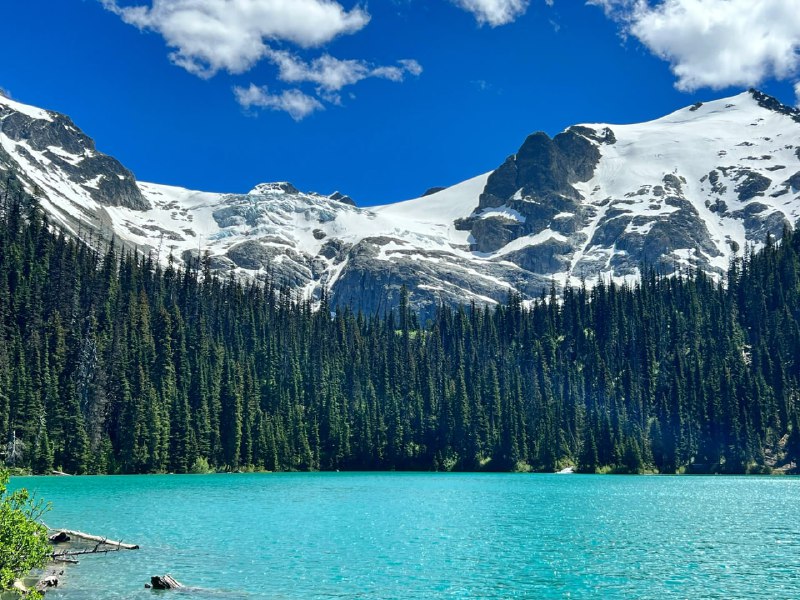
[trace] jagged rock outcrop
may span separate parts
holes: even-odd
[[[435,186],[430,188],[429,188],[423,193],[421,197],[429,196],[445,190],[447,188],[439,186]]]
[[[590,285],[600,277],[632,282],[646,265],[665,273],[699,268],[716,277],[723,274],[733,256],[780,234],[800,218],[800,112],[754,90],[732,98],[696,104],[649,123],[626,125],[588,124],[574,126],[553,137],[535,132],[494,171],[447,188],[431,188],[421,198],[390,205],[362,208],[340,191],[329,195],[304,193],[288,182],[260,184],[246,194],[214,194],[139,182],[116,160],[96,151],[93,141],[64,116],[0,98],[0,178],[13,173],[19,184],[38,197],[53,221],[75,234],[90,231],[105,237],[113,235],[129,247],[190,265],[204,264],[218,272],[285,285],[298,297],[318,301],[326,290],[330,308],[385,312],[397,305],[403,285],[425,319],[442,303],[500,303],[513,293],[528,301],[563,285]]]
[[[79,130],[67,116],[52,112],[40,111],[19,111],[7,102],[0,102],[0,135],[4,139],[3,150],[7,158],[9,151],[13,153],[16,161],[21,160],[28,168],[22,170],[21,176],[30,175],[42,194],[59,193],[58,187],[76,186],[98,204],[106,206],[119,206],[137,210],[147,210],[151,207],[138,188],[134,175],[115,159],[96,150],[94,141]],[[48,173],[48,177],[37,178],[34,173]]]
[[[330,195],[329,198],[332,200],[337,201],[350,206],[356,206],[355,202],[352,198],[337,191]]]

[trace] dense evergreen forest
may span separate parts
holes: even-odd
[[[794,462],[800,453],[800,300],[800,236],[786,230],[783,242],[732,262],[724,286],[699,273],[667,278],[650,272],[633,288],[604,282],[591,289],[568,289],[558,301],[554,292],[527,308],[516,296],[500,307],[441,308],[431,322],[420,325],[404,294],[400,308],[386,315],[335,314],[294,298],[276,282],[258,285],[217,278],[205,264],[183,269],[112,246],[98,250],[52,228],[34,200],[9,184],[0,187],[0,420],[7,464],[41,473],[56,468],[72,473],[145,473],[223,470],[404,469],[433,470],[553,470],[574,463],[581,471],[678,472],[690,469],[728,473],[761,472]]]

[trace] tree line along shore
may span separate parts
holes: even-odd
[[[334,314],[323,296],[317,306],[292,296],[280,282],[246,283],[212,273],[207,260],[181,267],[111,245],[80,242],[50,225],[34,199],[8,181],[0,190],[0,421],[6,465],[34,473],[179,473],[218,470],[417,470],[556,471],[572,464],[580,472],[682,472],[759,473],[792,471],[800,454],[800,364],[800,237],[787,227],[779,244],[770,239],[760,252],[743,251],[719,283],[699,271],[667,278],[648,268],[635,286],[601,281],[592,287],[554,289],[532,303],[513,295],[500,307],[444,306],[424,324],[410,308],[413,290],[402,290],[400,305],[386,314],[366,315],[339,308]]]

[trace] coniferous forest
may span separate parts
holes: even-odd
[[[528,307],[513,295],[503,307],[442,307],[431,321],[420,325],[404,293],[400,308],[388,314],[364,315],[342,310],[332,316],[324,298],[319,311],[291,296],[279,283],[247,284],[213,275],[206,262],[183,269],[111,245],[98,249],[52,228],[33,199],[7,184],[0,197],[0,421],[6,464],[40,473],[57,468],[70,473],[144,473],[218,470],[554,470],[571,464],[586,472],[763,472],[795,462],[800,454],[800,236],[786,229],[783,240],[733,262],[722,284],[699,272],[664,278],[650,271],[632,288],[611,283],[553,293]]]

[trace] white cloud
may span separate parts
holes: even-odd
[[[234,87],[234,94],[239,104],[246,109],[259,108],[288,113],[295,121],[299,121],[317,111],[324,110],[324,106],[315,98],[311,97],[296,89],[285,90],[278,94],[271,94],[267,86],[257,86],[251,83],[247,88],[238,86]]]
[[[402,81],[407,74],[416,76],[422,73],[422,67],[414,60],[400,60],[396,66],[373,66],[363,60],[341,60],[326,54],[308,63],[286,51],[271,51],[268,56],[270,60],[278,66],[279,72],[278,76],[280,80],[290,83],[298,83],[309,82],[316,84],[319,90],[326,93],[337,92],[346,86],[355,84],[367,78],[374,77],[386,79],[393,81]]]
[[[461,8],[473,14],[480,25],[488,24],[492,27],[508,24],[514,21],[525,13],[529,4],[529,0],[450,0],[455,4]],[[552,5],[552,0],[548,0],[547,4]]]
[[[277,46],[289,44],[305,48],[322,46],[341,35],[355,33],[367,25],[371,18],[364,8],[357,6],[348,11],[337,0],[147,0],[147,5],[121,6],[118,0],[100,0],[105,8],[119,16],[123,21],[144,31],[152,31],[161,35],[172,51],[169,57],[174,64],[202,78],[210,78],[222,70],[236,75],[247,72],[264,58],[278,66],[278,80],[292,84],[311,83],[316,85],[318,99],[298,89],[272,92],[265,86],[234,87],[236,100],[244,107],[283,111],[299,121],[316,111],[325,109],[321,100],[337,104],[341,103],[338,92],[344,87],[372,77],[401,81],[408,75],[419,75],[423,69],[415,60],[403,60],[392,66],[376,66],[362,60],[340,60],[326,53],[308,62]]]
[[[418,76],[422,74],[423,68],[420,63],[415,60],[411,59],[404,59],[397,62],[405,71],[413,76]]]
[[[796,104],[799,109],[800,107],[800,81],[796,83],[795,82],[794,91],[795,89],[796,99]]]
[[[285,41],[304,47],[314,47],[322,45],[341,35],[353,33],[366,26],[371,18],[364,9],[358,7],[347,11],[335,0],[152,0],[152,6],[119,7],[117,0],[101,0],[105,7],[121,17],[124,21],[141,29],[159,33],[170,47],[175,49],[170,55],[172,62],[201,77],[210,77],[223,70],[236,74],[246,72],[270,52],[268,41]]]
[[[607,16],[624,20],[626,11],[630,11],[640,0],[587,0],[586,4],[601,7],[605,12]]]
[[[800,70],[800,5],[797,0],[665,0],[656,3],[648,0],[589,0],[589,4],[602,7],[607,15],[621,23],[624,34],[635,37],[657,56],[668,62],[677,79],[676,87],[686,92],[706,87],[716,89],[732,86],[754,86],[772,77],[781,80],[794,79]]]

